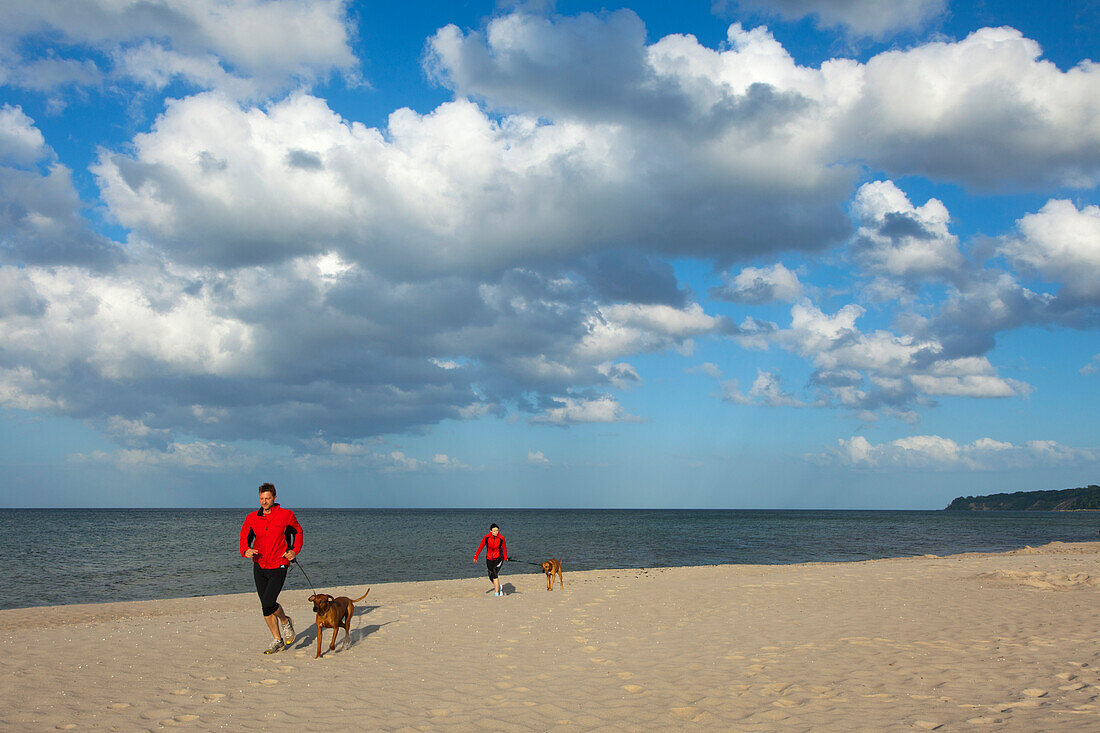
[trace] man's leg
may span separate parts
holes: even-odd
[[[260,594],[264,619],[275,640],[282,640],[279,625],[280,621],[286,622],[287,618],[277,599],[285,581],[286,569],[264,572],[267,581]]]

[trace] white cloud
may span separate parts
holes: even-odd
[[[901,407],[923,396],[1003,397],[1025,395],[1031,390],[1028,384],[1000,377],[987,358],[974,356],[956,357],[946,353],[943,344],[933,339],[921,339],[880,330],[864,334],[856,325],[856,320],[866,312],[858,305],[846,305],[830,317],[807,300],[792,307],[790,327],[776,332],[771,338],[773,342],[810,360],[818,369],[817,384],[839,404],[852,408],[887,406]],[[861,388],[865,376],[871,389]]]
[[[685,309],[661,305],[625,304],[605,306],[589,320],[587,334],[578,347],[578,355],[590,360],[605,360],[624,354],[660,350],[671,347],[679,348],[682,353],[691,353],[691,338],[730,330],[730,324],[724,319],[707,315],[697,303],[691,303]]]
[[[550,465],[550,461],[545,456],[542,451],[537,451],[529,450],[527,454],[527,463],[531,465],[540,466],[545,466]]]
[[[920,207],[914,207],[904,193],[891,181],[877,181],[861,185],[851,208],[860,225],[853,246],[857,260],[866,268],[880,275],[901,278],[925,278],[935,275],[941,276],[957,271],[963,264],[956,237],[948,231],[949,215],[945,206],[936,199],[931,199]]]
[[[61,85],[99,83],[104,78],[128,78],[159,89],[177,77],[198,88],[218,88],[247,96],[274,92],[297,83],[312,83],[337,70],[351,75],[355,64],[345,0],[315,0],[306,4],[292,0],[192,0],[186,3],[151,4],[137,0],[54,0],[40,3],[5,3],[0,10],[0,45],[8,51],[6,83],[34,89],[47,89]],[[114,61],[102,71],[90,63],[27,55],[23,40],[44,37],[75,50],[94,49]]]
[[[547,409],[533,419],[532,422],[559,425],[597,423],[640,422],[640,418],[628,414],[619,402],[609,395],[602,395],[591,399],[568,397],[555,398],[553,402],[555,406]]]
[[[917,435],[879,444],[872,444],[864,436],[854,436],[848,440],[839,439],[837,447],[812,458],[820,462],[873,470],[970,470],[991,471],[1072,464],[1096,461],[1100,456],[1100,450],[1067,447],[1052,441],[1028,441],[1019,445],[987,438],[978,439],[969,444],[960,444],[953,440],[935,435]]]
[[[795,301],[802,297],[804,288],[796,273],[788,269],[780,262],[768,267],[745,267],[734,277],[725,276],[725,285],[710,292],[713,297],[740,303],[761,304],[773,301]]]
[[[82,215],[82,206],[73,183],[71,169],[56,161],[56,155],[34,123],[19,107],[4,105],[0,110],[0,263],[7,262],[17,265],[48,265],[77,264],[97,268],[110,266],[122,257],[118,248],[90,230]]]
[[[815,16],[819,26],[844,27],[850,35],[881,38],[898,31],[919,29],[944,12],[947,5],[946,0],[735,0],[740,7],[776,15],[788,20],[794,20],[809,16]]]
[[[1080,209],[1068,200],[1049,200],[1038,213],[1028,214],[1016,223],[1021,236],[1006,241],[1002,248],[1005,254],[1024,267],[1036,272],[1043,278],[1060,284],[1062,288],[1059,294],[1075,300],[1100,303],[1100,206],[1090,205]]]
[[[34,125],[33,120],[26,115],[20,107],[6,104],[0,107],[0,163],[21,166],[27,166],[46,158],[51,152],[45,143],[43,135]]]
[[[1086,62],[1063,73],[1051,62],[1040,60],[1040,45],[1011,28],[982,28],[959,42],[932,42],[904,51],[889,51],[871,58],[861,70],[861,92],[846,112],[842,128],[852,154],[894,174],[923,175],[934,179],[951,180],[986,188],[1001,188],[1012,183],[1030,185],[1057,183],[1088,188],[1100,180],[1100,99],[1095,93],[1100,66]]]
[[[670,258],[697,258],[727,269],[732,262],[844,242],[852,224],[843,209],[864,166],[976,185],[1088,184],[1100,169],[1094,67],[1062,71],[1039,59],[1036,44],[1005,28],[877,56],[864,65],[845,58],[802,68],[766,29],[728,28],[728,46],[710,50],[690,36],[669,36],[647,45],[644,26],[630,11],[565,19],[512,14],[491,20],[482,34],[445,27],[431,39],[430,62],[457,99],[426,113],[397,109],[383,127],[371,128],[339,115],[323,100],[302,91],[260,106],[240,103],[244,92],[322,77],[352,64],[342,3],[215,3],[210,0],[134,25],[135,2],[28,4],[7,11],[9,39],[47,32],[95,49],[107,75],[129,74],[154,87],[180,80],[215,91],[177,99],[132,144],[103,150],[94,169],[104,214],[129,234],[123,249],[87,233],[72,177],[22,110],[7,105],[0,114],[1,200],[20,216],[4,219],[0,298],[0,403],[141,427],[158,442],[169,427],[216,445],[247,434],[294,447],[323,431],[333,445],[357,445],[362,438],[513,410],[552,425],[635,420],[607,391],[642,383],[631,356],[673,349],[691,355],[695,340],[723,333],[757,349],[776,344],[811,361],[821,393],[856,413],[904,411],[935,396],[1021,394],[1027,386],[1000,377],[990,361],[956,347],[934,328],[862,332],[857,304],[828,314],[808,301],[794,304],[789,329],[749,318],[740,325],[706,312],[678,282]],[[861,189],[854,211],[868,243],[863,265],[891,277],[927,277],[949,270],[958,257],[945,208],[934,199],[915,207],[894,183],[878,182]],[[736,298],[798,298],[806,290],[795,273],[778,264],[743,269],[729,284]],[[759,373],[746,398],[762,404],[796,404],[771,373]],[[367,459],[400,471],[453,463],[392,451]],[[1052,248],[1033,267],[1071,261]],[[1028,222],[1019,226],[1027,237],[1047,236]],[[1091,212],[1058,218],[1074,228]],[[990,291],[1028,298],[999,282]]]
[[[783,391],[781,387],[781,379],[773,373],[758,369],[757,376],[747,394],[740,392],[738,380],[729,380],[720,382],[722,389],[722,399],[735,404],[745,405],[756,404],[771,407],[802,407],[806,404],[794,397],[791,393]]]
[[[722,371],[718,366],[711,362],[706,362],[689,368],[685,370],[688,373],[697,373],[705,375],[715,379],[720,379],[722,376]]]
[[[69,457],[76,462],[108,463],[124,470],[161,469],[199,471],[252,470],[263,464],[263,456],[241,450],[225,443],[209,442],[192,442],[186,443],[172,442],[164,449],[142,448],[124,449],[113,452],[97,451],[87,454],[76,454]]]
[[[1091,375],[1100,372],[1100,352],[1092,357],[1092,359],[1078,371],[1083,375]]]
[[[744,255],[753,251],[738,235],[743,231],[774,250],[777,234],[807,249],[814,246],[797,235],[800,217],[814,214],[814,206],[791,196],[833,197],[847,179],[842,167],[858,160],[896,176],[919,175],[988,188],[1056,183],[1087,187],[1100,179],[1100,102],[1094,93],[1100,68],[1088,62],[1064,72],[1042,59],[1039,45],[1012,28],[982,28],[960,41],[940,41],[876,55],[863,64],[845,59],[828,60],[817,69],[799,66],[765,29],[728,28],[728,50],[708,50],[690,36],[671,35],[645,47],[642,22],[628,10],[600,18],[588,15],[566,18],[513,14],[492,20],[485,34],[444,27],[430,42],[431,58],[438,76],[462,95],[482,99],[500,110],[524,109],[545,118],[622,126],[622,130],[645,136],[651,153],[666,151],[699,177],[731,173],[753,186],[733,189],[724,206],[743,228],[726,228]],[[766,200],[774,224],[785,228],[769,235],[754,224],[751,210],[739,210],[739,202],[765,188],[775,194]],[[817,209],[817,234],[836,234],[828,210]],[[665,170],[669,157],[638,159],[647,170]],[[672,140],[689,140],[687,148],[672,149]],[[780,216],[784,200],[797,205]]]

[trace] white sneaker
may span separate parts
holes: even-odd
[[[286,622],[280,624],[280,629],[282,638],[286,646],[290,646],[294,641],[296,637],[295,631],[293,625],[292,620],[288,617]]]
[[[273,654],[278,652],[282,650],[286,645],[282,639],[277,639],[272,641],[272,642],[266,650],[265,648],[264,654]]]

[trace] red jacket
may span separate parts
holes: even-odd
[[[486,559],[490,560],[503,558],[507,560],[507,552],[505,539],[503,535],[499,533],[494,537],[491,533],[484,536],[475,553],[475,561],[484,546],[486,550]]]
[[[303,530],[293,512],[275,504],[266,516],[261,509],[248,515],[240,531],[240,553],[243,557],[249,548],[257,549],[260,554],[252,558],[262,569],[273,569],[289,565],[290,561],[282,556],[291,548],[297,555],[301,550],[303,543]]]

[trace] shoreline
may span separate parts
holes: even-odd
[[[943,555],[933,554],[894,555],[848,560],[813,560],[802,562],[753,563],[722,563],[636,567],[596,568],[569,572],[576,574],[614,572],[649,572],[698,568],[777,568],[822,565],[845,565],[917,558],[947,558],[977,555],[1002,555],[1034,551],[1042,547],[1088,545],[1094,541],[1056,541],[1035,547],[1029,546],[998,551],[975,550]],[[4,615],[11,612],[72,608],[93,609],[100,606],[196,601],[241,596],[255,600],[255,592],[250,585],[251,575],[242,572],[240,585],[246,590],[216,594],[203,594],[81,603],[58,603],[8,608],[0,608],[0,629],[3,623]],[[486,573],[474,570],[472,575],[455,578],[435,578],[419,580],[374,582],[373,586],[413,586],[421,584],[448,583],[468,583],[484,579]],[[501,576],[535,576],[544,577],[540,570],[524,561],[516,561],[514,565],[507,563]],[[336,584],[316,587],[318,591],[352,589],[361,585]],[[294,593],[311,592],[306,588],[292,588],[282,593]],[[362,587],[369,587],[372,583],[363,583]]]
[[[33,607],[0,611],[0,659],[11,688],[0,725],[15,728],[157,730],[167,727],[271,729],[293,727],[473,730],[488,726],[507,729],[578,730],[624,727],[637,730],[696,729],[951,730],[983,725],[1022,730],[1074,730],[1100,726],[1100,622],[1094,611],[1100,592],[1100,542],[1058,543],[1003,552],[776,565],[719,565],[564,572],[565,587],[548,593],[538,569],[501,575],[508,597],[490,597],[486,578],[372,584],[353,621],[350,648],[338,648],[314,660],[317,644],[306,591],[285,592],[281,598],[299,633],[291,649],[264,657],[267,636],[254,593],[157,600]],[[357,597],[367,585],[317,589]]]

